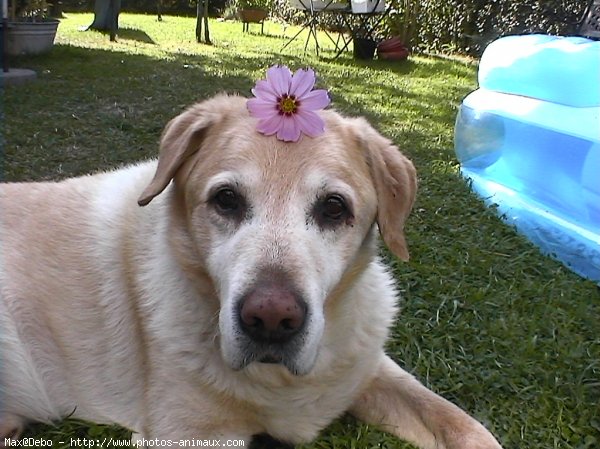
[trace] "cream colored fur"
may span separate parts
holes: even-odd
[[[266,433],[289,443],[307,442],[345,410],[425,449],[499,449],[498,443],[478,422],[422,385],[388,358],[382,349],[395,315],[396,293],[393,282],[376,255],[376,225],[389,248],[403,260],[409,257],[402,229],[415,197],[416,177],[412,164],[390,143],[363,120],[346,118],[325,110],[326,134],[292,144],[257,134],[242,98],[221,96],[192,107],[169,123],[162,137],[159,161],[151,161],[112,172],[51,183],[3,184],[0,189],[0,437],[16,436],[29,421],[53,422],[67,416],[125,426],[146,439],[239,438],[249,442],[253,434]],[[248,361],[235,317],[236,300],[267,267],[275,267],[289,273],[291,284],[301,292],[310,310],[302,345],[286,366]],[[330,230],[311,222],[310,210],[317,198],[329,192],[339,192],[352,203],[353,219]],[[238,224],[228,221],[211,210],[210,196],[222,185],[235,185],[251,204],[249,218]]]

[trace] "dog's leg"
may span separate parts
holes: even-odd
[[[23,420],[13,415],[0,414],[0,448],[5,447],[6,440],[17,440],[23,431],[24,429],[24,424]]]
[[[376,376],[354,403],[350,410],[353,415],[364,422],[375,425],[403,439],[411,442],[424,449],[502,449],[494,437],[479,423],[459,408],[426,388],[412,376],[404,371],[388,357],[384,356]]]

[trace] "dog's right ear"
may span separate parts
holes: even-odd
[[[138,200],[139,206],[144,206],[151,202],[153,198],[160,194],[167,186],[183,163],[187,158],[199,150],[207,130],[213,125],[216,119],[215,114],[207,110],[204,103],[200,103],[189,108],[168,123],[161,137],[158,167],[152,180],[142,193]]]

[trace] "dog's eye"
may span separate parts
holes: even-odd
[[[230,188],[223,188],[216,192],[211,199],[211,201],[219,213],[225,215],[240,214],[244,206],[243,198]]]
[[[322,212],[325,218],[336,221],[341,219],[344,215],[347,210],[344,202],[342,198],[336,195],[332,195],[325,199],[322,206]]]
[[[352,215],[346,202],[342,196],[335,194],[333,194],[326,197],[317,203],[314,212],[314,217],[319,226],[324,227],[329,227],[337,225],[352,218]]]

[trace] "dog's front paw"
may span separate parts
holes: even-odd
[[[502,447],[490,432],[477,422],[475,420],[471,428],[458,432],[455,430],[446,432],[444,448],[447,449],[502,449]]]

